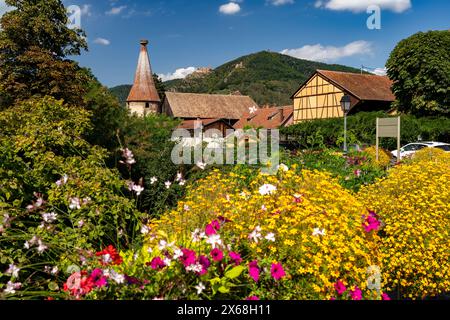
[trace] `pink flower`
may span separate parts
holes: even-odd
[[[100,269],[95,269],[91,274],[91,276],[90,277],[95,286],[100,288],[103,287],[107,286],[107,279],[104,275],[103,271]]]
[[[271,270],[271,274],[274,279],[278,281],[286,276],[286,274],[283,268],[281,263],[277,263],[279,264],[272,264]]]
[[[185,267],[191,266],[192,265],[196,263],[196,256],[195,251],[187,249],[182,249],[182,251],[183,255],[180,258],[181,261]]]
[[[156,257],[148,264],[146,265],[150,265],[153,270],[157,270],[162,269],[167,265],[164,262],[160,257]]]
[[[205,229],[205,232],[207,236],[209,236],[217,234],[217,232],[215,228],[210,224],[208,224]]]
[[[216,231],[220,231],[221,227],[220,222],[216,220],[215,220],[211,222],[211,224]]]
[[[356,288],[352,291],[350,291],[350,295],[352,300],[362,300],[362,292],[358,287],[354,287]]]
[[[377,231],[379,230],[381,226],[381,222],[378,220],[378,216],[374,213],[375,212],[369,211],[369,215],[366,217],[365,215],[364,218],[365,220],[363,225],[366,232],[368,233],[372,231]]]
[[[259,297],[255,296],[251,296],[247,298],[246,301],[258,301],[261,299]]]
[[[258,265],[258,263],[256,260],[249,263],[249,273],[251,278],[256,282],[258,282],[259,281],[260,273]]]
[[[241,255],[235,252],[230,252],[229,255],[230,257],[233,261],[236,266],[240,265],[242,263],[242,259]]]
[[[342,295],[347,289],[342,281],[338,280],[334,286],[336,290],[339,295]]]
[[[222,260],[224,256],[223,257],[223,252],[220,250],[216,248],[217,249],[213,249],[210,254],[214,261],[218,262]]]
[[[388,294],[384,293],[382,295],[382,300],[386,301],[390,301],[391,299]]]

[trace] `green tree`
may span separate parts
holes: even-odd
[[[164,100],[165,96],[166,88],[161,78],[157,74],[153,74],[153,77],[157,91],[162,102]]]
[[[76,29],[71,29],[67,26],[68,20],[66,9],[60,0],[6,0],[6,4],[11,6],[15,9],[5,14],[0,20],[1,27],[0,36],[0,93],[3,97],[2,108],[9,106],[17,101],[24,100],[32,96],[42,96],[49,95],[59,99],[63,99],[68,103],[74,104],[79,103],[80,97],[86,90],[83,85],[86,81],[77,63],[66,58],[68,56],[79,55],[83,49],[87,50],[87,45],[83,31]]]
[[[420,32],[400,42],[391,54],[387,63],[388,73],[389,77],[394,81],[393,90],[397,98],[397,106],[400,111],[417,115],[430,115],[441,114],[448,115],[450,108],[450,31],[431,31],[424,33]]]

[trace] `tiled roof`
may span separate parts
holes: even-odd
[[[368,101],[395,101],[395,97],[391,89],[392,85],[392,81],[387,76],[383,76],[352,73],[331,71],[321,70],[317,70],[318,73],[325,77],[355,96],[361,100]]]
[[[288,121],[293,114],[294,108],[293,106],[287,106],[283,107],[262,108],[255,112],[251,114],[249,112],[234,125],[234,129],[242,129],[248,126],[257,128],[274,129],[278,128]]]
[[[233,95],[197,94],[191,93],[182,93],[166,92],[166,101],[170,108],[170,115],[176,118],[207,119],[225,119],[238,120],[242,118],[242,116],[249,112],[250,108],[254,107],[258,108],[257,104],[249,96]]]

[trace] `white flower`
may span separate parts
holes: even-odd
[[[73,210],[77,210],[81,209],[81,203],[79,198],[75,197],[76,198],[69,198],[69,209]]]
[[[19,268],[13,264],[10,264],[8,270],[6,272],[7,275],[11,275],[14,278],[18,278],[18,273],[19,275],[20,268]]]
[[[30,247],[30,243],[27,241],[25,241],[24,247],[25,249],[29,249]]]
[[[56,185],[59,187],[66,184],[68,181],[68,175],[66,174],[64,174],[61,179],[56,182]]]
[[[38,240],[38,246],[37,250],[39,253],[43,253],[44,251],[48,249],[49,248],[45,245],[43,243],[41,240]]]
[[[82,228],[83,227],[85,223],[84,220],[80,220],[80,222],[79,220],[77,224],[79,228]]]
[[[197,242],[201,241],[202,239],[206,238],[206,234],[201,230],[200,229],[196,229],[191,235],[192,236],[192,240],[194,243]]]
[[[183,177],[182,173],[178,172],[176,177],[176,181],[178,182],[182,180],[183,178]]]
[[[93,200],[89,197],[85,197],[87,198],[83,198],[82,203],[83,205],[87,205],[88,203],[92,201]]]
[[[277,168],[278,171],[281,170],[286,172],[289,171],[289,167],[284,164],[280,164]]]
[[[132,188],[135,193],[136,191],[136,195],[139,196],[140,196],[143,191],[145,190],[144,187],[143,187],[139,185],[133,185],[133,187]]]
[[[263,211],[267,211],[267,207],[264,205],[262,205],[261,210]]]
[[[158,247],[160,251],[162,251],[166,249],[174,248],[174,246],[175,242],[170,243],[166,243],[168,242],[164,240],[161,240]]]
[[[277,190],[276,186],[270,184],[266,184],[262,186],[261,186],[259,190],[259,193],[264,196],[274,194]]]
[[[260,242],[259,241],[262,237],[261,232],[262,230],[260,226],[257,226],[253,232],[249,235],[249,239],[255,242],[256,243]]]
[[[172,260],[166,257],[166,258],[163,259],[164,264],[168,267],[170,267],[172,262]]]
[[[4,291],[5,294],[14,294],[16,291],[17,290],[21,288],[22,284],[20,283],[14,283],[11,281],[9,281],[5,290]]]
[[[150,232],[150,228],[148,226],[144,225],[141,227],[141,234],[146,235]]]
[[[150,180],[150,184],[153,185],[158,181],[158,178],[154,177],[153,176]]]
[[[111,258],[110,254],[105,254],[102,256],[102,260],[104,264],[108,264],[112,262],[112,258]]]
[[[207,164],[200,161],[201,162],[199,162],[195,165],[202,170],[206,170],[205,169],[207,165]]]
[[[172,183],[170,181],[166,181],[168,182],[165,182],[165,186],[167,190],[168,189],[171,187]]]
[[[190,207],[189,206],[185,204],[184,206],[184,210],[186,211],[190,211]]]
[[[197,295],[203,294],[201,293],[206,289],[205,285],[201,282],[196,286],[195,287],[196,291],[197,289]]]
[[[52,212],[53,213],[43,213],[42,216],[43,220],[47,223],[51,223],[57,220],[58,215],[56,213]]]
[[[110,269],[109,274],[110,279],[111,279],[118,284],[123,284],[125,281],[125,276],[118,273],[113,270],[111,270]]]
[[[149,247],[149,249],[148,247],[146,251],[148,252],[146,253],[152,254],[153,252],[153,248]]]
[[[176,260],[182,257],[183,255],[183,253],[181,249],[178,248],[174,250],[174,252],[173,259]]]
[[[270,233],[264,238],[269,241],[273,242],[277,241],[275,239],[275,235],[274,233]]]
[[[136,162],[134,158],[134,153],[133,155],[132,151],[127,148],[126,149],[122,149],[123,155],[123,156],[125,159],[126,164],[131,165],[135,164]]]
[[[186,184],[186,180],[183,180],[183,179],[179,181],[179,185],[182,186],[184,186]]]
[[[315,236],[324,236],[326,235],[326,231],[325,229],[315,228],[312,235]]]
[[[55,267],[52,268],[51,273],[52,275],[56,275],[58,273],[59,269],[56,265]]]
[[[209,236],[206,241],[209,245],[210,243],[212,247],[212,249],[214,249],[218,246],[222,245],[222,241],[220,237],[220,235],[216,234]]]
[[[11,219],[9,215],[10,214],[5,213],[3,216],[3,224],[5,225],[9,225],[11,221]]]
[[[186,271],[189,272],[199,273],[202,272],[203,268],[203,266],[201,264],[197,263],[198,264],[193,264],[187,267],[186,266]]]

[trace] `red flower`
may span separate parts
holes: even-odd
[[[96,256],[101,257],[100,263],[103,265],[118,265],[122,264],[123,260],[119,253],[117,251],[114,247],[110,245],[105,249],[102,251],[96,253]]]
[[[258,301],[261,299],[259,297],[255,296],[251,296],[246,299],[248,301]]]
[[[279,264],[272,264],[271,270],[271,274],[274,279],[278,281],[286,276],[286,274],[281,264],[282,263],[277,263]]]
[[[218,262],[222,260],[224,256],[223,257],[223,252],[220,250],[216,248],[217,249],[213,249],[210,254],[214,261]]]

